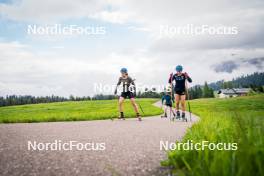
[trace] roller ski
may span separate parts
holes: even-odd
[[[185,112],[182,112],[182,117],[181,115],[182,121],[188,122],[187,121],[187,119],[185,115]]]
[[[120,116],[117,118],[120,120],[125,120],[124,113],[122,112],[120,112]]]
[[[180,119],[181,118],[179,110],[178,112],[177,110],[175,118],[178,119]]]
[[[139,121],[142,121],[141,115],[138,113],[137,112],[137,117]]]
[[[165,114],[160,117],[162,118],[167,118],[167,113],[165,113]]]

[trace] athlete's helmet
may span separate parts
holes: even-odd
[[[127,73],[128,72],[127,68],[123,68],[119,71],[122,73]]]
[[[170,84],[169,83],[166,87],[166,92],[171,92],[172,90],[172,88]]]
[[[183,68],[181,65],[177,65],[176,67],[176,71],[179,72],[180,72],[184,69]]]

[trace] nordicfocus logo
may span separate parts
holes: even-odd
[[[169,89],[168,85],[148,85],[140,83],[136,83],[137,91],[144,92],[151,90],[153,92],[162,92],[165,90],[163,89],[169,90]],[[93,85],[93,89],[94,93],[98,94],[103,93],[101,94],[108,93],[113,93],[116,88],[116,84],[111,84],[113,85],[108,84],[98,83],[94,83]],[[121,83],[117,90],[118,90],[118,92],[124,91],[124,87],[125,89],[125,91],[132,91],[132,93],[135,89],[135,87],[134,85],[130,85],[129,87],[124,86],[123,83]]]
[[[56,24],[50,25],[39,25],[33,24],[35,25],[28,25],[27,28],[27,34],[30,35],[50,36],[61,35],[67,35],[65,36],[72,35],[102,35],[106,34],[106,28],[103,26],[87,26],[69,25]]]
[[[233,151],[238,149],[237,143],[213,143],[208,141],[204,141],[197,143],[193,143],[193,141],[191,140],[187,140],[189,141],[183,143],[179,142],[173,143],[173,142],[171,143],[167,141],[160,141],[160,150],[207,150],[205,149],[214,150],[220,150]]]
[[[107,148],[106,147],[105,143],[96,143],[92,142],[86,143],[81,143],[77,141],[62,142],[61,140],[55,140],[54,142],[50,142],[46,143],[33,141],[28,141],[27,146],[29,151],[30,150],[36,151],[34,150],[43,151],[48,151],[48,150],[52,151],[56,151],[65,150],[63,151],[77,150],[82,151],[80,150],[93,151],[103,151]]]
[[[164,25],[160,25],[160,35],[162,36],[173,37],[179,35],[236,35],[239,33],[238,28],[239,27],[233,26],[218,26],[200,25],[186,24],[188,25],[180,26],[174,26]]]

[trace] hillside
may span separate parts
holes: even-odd
[[[222,88],[246,88],[263,86],[264,84],[264,73],[262,72],[255,72],[255,73],[248,75],[244,75],[240,77],[236,78],[235,78],[231,81],[225,81],[223,80],[211,83],[208,84],[208,86],[214,90],[218,90]]]

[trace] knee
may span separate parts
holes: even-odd
[[[136,107],[136,103],[135,102],[131,102],[134,107]]]

